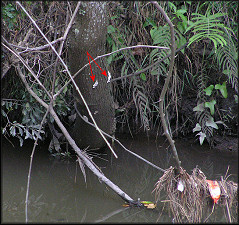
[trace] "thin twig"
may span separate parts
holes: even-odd
[[[46,112],[41,122],[40,127],[38,131],[36,140],[35,140],[32,152],[30,158],[30,162],[28,174],[27,187],[26,191],[25,206],[25,212],[26,224],[28,221],[28,203],[29,195],[30,181],[32,166],[33,158],[37,144],[38,138],[39,138],[42,127],[47,115],[48,115],[49,111],[49,107],[48,107]],[[19,64],[18,63],[17,70],[22,80],[22,81],[27,82],[25,81],[24,80],[24,76],[20,68]],[[51,102],[50,105],[52,102],[51,100]]]
[[[123,79],[138,75],[145,72],[146,71],[157,65],[161,62],[168,58],[169,56],[170,58],[171,53],[167,55],[161,59],[156,61],[156,62],[152,64],[141,70],[134,73],[129,74],[122,77],[115,78],[110,80],[110,82],[112,82]],[[180,51],[187,46],[188,42],[182,46],[175,51],[175,53],[176,53]]]
[[[125,150],[131,154],[142,160],[153,167],[161,171],[161,172],[165,172],[165,170],[155,165],[149,161],[145,159],[137,154],[133,152],[128,149],[117,139],[115,137],[108,134],[102,130],[101,130],[103,134],[104,134],[108,137],[115,141]],[[81,118],[83,120],[88,124],[94,127],[95,127],[94,124],[85,119],[78,110],[75,104],[75,109],[77,113]]]
[[[28,70],[32,75],[41,87],[47,94],[49,97],[50,99],[51,97],[50,93],[49,93],[41,82],[37,77],[37,76],[34,72],[30,67],[26,61],[20,56],[18,52],[16,52],[14,48],[13,50],[12,48],[9,44],[5,39],[4,37],[3,39],[6,43],[7,44],[6,46],[3,42],[2,45],[16,56],[23,64]]]
[[[88,63],[86,64],[77,71],[72,77],[74,78],[84,69],[88,66],[89,66],[91,62],[96,61],[96,60],[104,57],[109,56],[117,52],[118,52],[129,49],[133,48],[144,47],[153,48],[166,49],[170,49],[166,47],[155,46],[145,45],[135,45],[137,46],[132,46],[121,48],[115,51],[105,54],[98,56]],[[150,66],[144,69],[133,74],[132,74],[122,77],[125,78],[136,75],[140,74],[151,68],[156,65],[160,62],[164,60],[170,56],[171,55],[167,55],[167,56],[160,60],[156,62]],[[65,88],[71,81],[69,79],[62,87],[55,95],[58,96]],[[116,78],[109,81],[112,82],[123,78]],[[186,46],[187,45],[185,45],[178,49],[178,51],[182,49],[182,48]]]
[[[10,44],[11,46],[16,48],[23,49],[25,50],[21,52],[18,53],[20,54],[25,53],[29,51],[39,51],[49,47],[51,46],[48,44],[32,48],[25,47],[12,44]],[[61,37],[51,42],[52,45],[57,43],[58,42],[63,40],[63,37]]]

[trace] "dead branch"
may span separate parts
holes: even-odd
[[[28,92],[44,107],[48,110],[61,130],[62,132],[65,136],[69,143],[75,151],[80,158],[91,171],[102,181],[115,192],[124,200],[130,203],[134,203],[134,200],[130,197],[124,192],[116,185],[107,178],[102,172],[102,171],[97,168],[87,154],[82,151],[76,144],[74,140],[73,140],[68,132],[64,126],[55,112],[51,104],[47,105],[43,100],[39,98],[36,94],[30,87],[26,81],[24,76],[22,72],[20,72],[19,75]],[[20,66],[18,64],[18,70],[20,70]]]

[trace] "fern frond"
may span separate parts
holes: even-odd
[[[228,77],[229,82],[235,90],[237,94],[238,92],[238,49],[235,45],[230,35],[228,35],[227,45],[225,46],[220,46],[214,56],[216,58],[218,65],[224,74],[226,74]]]
[[[150,108],[149,107],[149,102],[147,96],[143,93],[145,92],[143,86],[139,86],[141,85],[135,83],[133,93],[133,98],[136,108],[137,112],[136,113],[136,119],[139,112],[141,123],[144,127],[144,130],[148,131],[150,128],[149,120],[149,116],[151,112]],[[137,82],[136,79],[135,82]]]
[[[168,25],[164,25],[166,26],[156,27],[158,28],[155,27],[151,29],[150,34],[153,41],[153,44],[160,46],[169,46],[170,42],[170,30]],[[162,75],[166,76],[165,75],[167,70],[167,65],[169,64],[169,60],[168,57],[165,61],[156,66],[152,68],[151,73],[151,75],[157,75],[157,80],[159,80],[159,76]],[[163,50],[155,49],[151,51],[149,59],[150,63],[154,63],[156,61],[161,59],[167,55],[167,50]]]
[[[198,41],[207,38],[213,42],[216,52],[217,50],[217,45],[224,46],[227,44],[224,34],[226,30],[228,31],[231,29],[226,27],[223,23],[219,23],[221,22],[219,18],[225,15],[222,13],[216,13],[212,15],[209,13],[205,15],[202,15],[197,13],[193,13],[192,16],[196,16],[192,18],[193,24],[188,27],[185,32],[185,33],[191,29],[194,34],[189,40],[188,48],[193,42]]]

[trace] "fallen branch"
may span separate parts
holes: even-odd
[[[98,169],[88,155],[79,148],[66,129],[62,123],[51,105],[52,104],[46,104],[43,100],[39,98],[36,94],[30,87],[26,81],[24,76],[22,72],[20,72],[19,75],[28,92],[44,107],[47,109],[54,119],[61,131],[64,135],[73,149],[88,168],[102,181],[110,188],[115,192],[125,201],[130,203],[131,204],[140,206],[140,203],[136,202],[116,185],[107,178],[100,169]],[[18,70],[20,70],[20,66],[18,64]]]

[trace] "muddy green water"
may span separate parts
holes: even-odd
[[[38,147],[34,156],[30,187],[28,215],[29,222],[60,222],[95,223],[99,222],[108,223],[128,223],[132,222],[155,223],[172,222],[173,217],[168,215],[166,210],[162,211],[163,205],[159,203],[157,209],[153,210],[137,208],[122,208],[123,200],[107,187],[99,182],[98,178],[89,171],[86,167],[86,183],[75,158],[61,160],[51,156],[47,150],[47,146],[43,146]],[[20,149],[16,143],[15,147],[5,141],[2,144],[2,222],[25,222],[25,199],[30,156],[33,144],[29,143]],[[121,147],[116,144],[114,148],[119,158],[115,160],[107,148],[99,158],[94,158],[94,162],[101,168],[105,175],[115,183],[131,197],[135,199],[154,201],[154,197],[152,191],[156,182],[162,173],[126,152]],[[238,157],[233,155],[212,152],[205,146],[193,145],[182,140],[177,140],[176,145],[183,167],[190,174],[197,164],[206,175],[208,179],[218,179],[226,173],[228,166],[230,166],[229,173],[233,175],[229,179],[237,182],[238,176]],[[140,136],[134,140],[129,137],[120,137],[121,142],[129,149],[135,152],[163,169],[169,168],[173,163],[172,153],[168,149],[168,144],[162,139],[154,140]],[[207,222],[226,222],[227,220],[223,210],[219,206]]]

